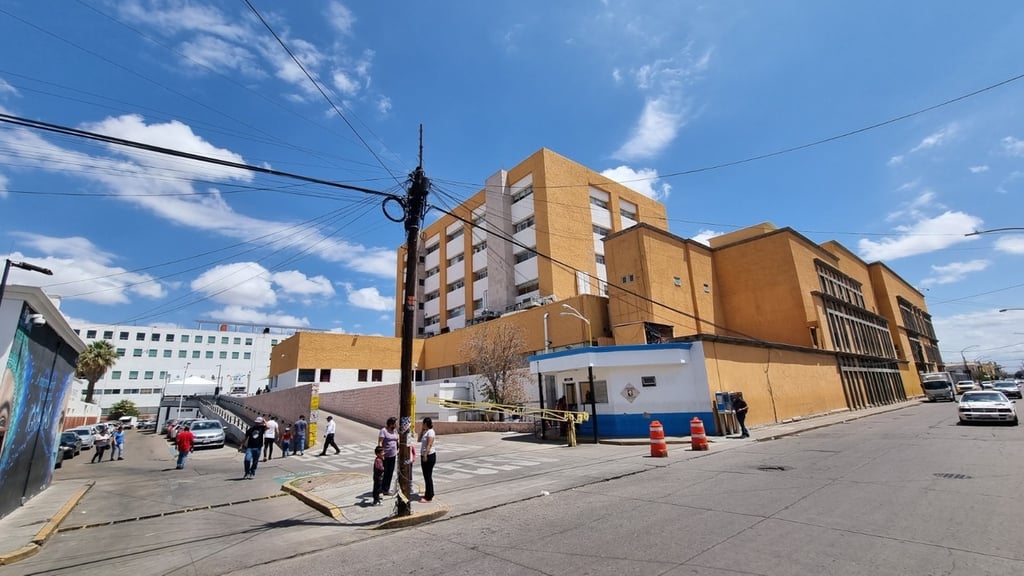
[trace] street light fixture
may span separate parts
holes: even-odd
[[[187,372],[190,366],[190,362],[186,362],[184,373],[182,378],[179,396],[179,401],[177,415],[176,417],[180,419],[181,417],[183,399],[185,382],[187,378]]]
[[[1012,308],[1004,308],[999,310],[1000,314],[1008,311],[1024,311],[1024,308],[1014,307],[1010,307]]]
[[[9,271],[11,267],[19,268],[24,270],[36,272],[50,276],[54,275],[50,269],[42,267],[29,263],[21,261],[13,261],[9,259],[5,259],[5,263],[2,278],[0,278],[0,303],[2,303],[3,296],[7,282]]]
[[[1024,228],[1020,227],[1003,227],[999,228],[977,231],[977,230],[971,233],[965,233],[964,236],[972,236],[985,234],[989,233],[1009,231],[1024,231]]]
[[[561,312],[560,315],[567,316],[573,316],[581,320],[586,324],[588,337],[587,347],[591,346],[593,341],[592,337],[591,322],[576,309],[568,304],[562,304],[562,307],[569,312]]]
[[[960,351],[961,356],[962,360],[964,373],[970,377],[970,372],[968,371],[966,358],[964,354],[967,350],[981,346],[979,345],[972,345],[967,347],[966,347]]]
[[[593,362],[588,362],[588,381],[591,409],[591,419],[593,423],[593,434],[594,444],[598,444],[599,440],[598,427],[598,422],[596,412],[596,394],[594,389]],[[560,315],[567,316],[573,316],[585,322],[587,329],[588,338],[587,347],[589,348],[593,343],[591,327],[591,322],[576,309],[568,304],[562,304],[562,307],[569,311],[560,313]],[[586,402],[586,398],[584,398],[584,403]]]

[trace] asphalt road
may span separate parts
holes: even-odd
[[[567,448],[499,434],[472,434],[438,438],[437,493],[452,510],[444,519],[404,530],[384,531],[341,525],[280,493],[279,484],[289,478],[318,471],[368,471],[376,430],[352,425],[342,429],[342,455],[270,460],[254,481],[241,481],[241,458],[230,449],[198,452],[184,471],[175,471],[166,444],[157,437],[131,434],[127,461],[89,464],[87,454],[65,464],[66,477],[95,477],[97,484],[38,556],[0,570],[0,574],[147,574],[305,574],[663,574],[744,575],[1024,574],[1024,526],[1020,496],[1024,457],[1024,428],[996,426],[956,426],[953,404],[922,404],[765,443],[729,440],[714,443],[710,452],[695,452],[671,445],[669,458],[650,459],[648,447],[589,445]]]

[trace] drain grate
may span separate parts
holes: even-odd
[[[765,471],[785,471],[791,468],[786,466],[770,465],[763,465],[757,467],[758,470]]]
[[[934,476],[939,478],[948,479],[971,479],[972,477],[968,475],[964,474],[954,473],[935,473]]]

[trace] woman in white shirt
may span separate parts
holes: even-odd
[[[427,417],[423,419],[421,430],[419,437],[421,445],[420,453],[421,455],[421,467],[425,489],[421,502],[430,502],[434,496],[434,490],[432,478],[433,469],[436,463],[436,456],[434,444],[435,438],[435,433],[433,429],[431,418]]]

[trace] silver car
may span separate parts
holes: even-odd
[[[216,420],[195,420],[188,425],[194,437],[193,443],[195,447],[214,446],[219,448],[224,446],[225,442],[225,432],[220,422]]]

